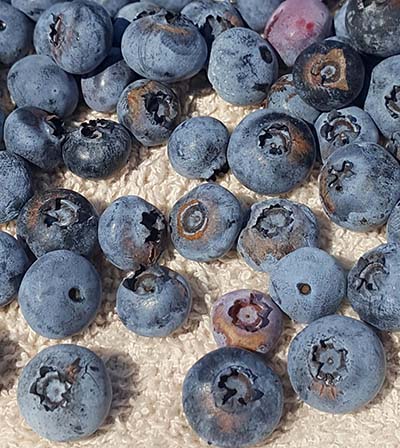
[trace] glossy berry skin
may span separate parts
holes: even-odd
[[[167,224],[163,215],[156,207],[138,196],[123,196],[112,202],[102,214],[99,221],[98,236],[101,248],[106,258],[119,269],[137,271],[142,267],[155,264],[167,245]]]
[[[81,88],[83,97],[86,104],[93,110],[99,112],[114,112],[121,94],[127,85],[134,81],[137,77],[127,65],[123,59],[119,48],[113,48],[107,57],[103,62],[96,70],[81,78]]]
[[[173,207],[170,214],[171,239],[176,250],[185,258],[199,262],[208,262],[221,258],[233,248],[242,225],[243,217],[242,209],[238,200],[231,192],[219,185],[211,183],[206,183],[198,186],[177,201]]]
[[[385,379],[386,365],[384,349],[379,338],[371,328],[359,321],[345,316],[331,315],[313,322],[297,335],[290,345],[288,356],[288,372],[292,386],[299,397],[309,405],[321,411],[336,414],[351,413],[373,400],[381,388]]]
[[[6,306],[16,298],[23,277],[29,266],[29,260],[23,248],[17,240],[8,233],[0,231],[0,307]]]
[[[228,170],[226,154],[229,138],[229,132],[222,122],[212,117],[194,117],[187,120],[177,127],[172,134],[168,142],[168,156],[172,166],[182,176],[192,179],[202,179],[206,180],[214,178],[215,176]]]
[[[301,52],[314,43],[319,41],[330,35],[332,24],[332,17],[330,11],[321,0],[285,0],[274,12],[265,27],[264,36],[271,44],[280,56],[285,64],[290,67],[294,65],[297,58]]]
[[[35,256],[40,257],[49,252],[62,249],[71,251],[87,257],[91,256],[97,247],[97,237],[98,215],[91,203],[84,197],[75,191],[64,189],[53,189],[38,193],[27,202],[19,214],[17,221],[17,232],[18,238],[24,241]]]
[[[24,205],[33,194],[33,187],[30,167],[22,158],[7,151],[0,151],[0,184],[2,187],[0,190],[0,223],[6,223],[16,218]]]
[[[257,271],[270,272],[281,258],[301,247],[313,247],[318,245],[319,235],[319,228],[317,220],[314,214],[307,206],[284,199],[271,199],[255,203],[251,208],[250,218],[239,236],[237,247],[239,253],[250,267]]]
[[[276,428],[281,418],[283,409],[283,391],[280,379],[266,363],[260,355],[235,347],[224,347],[207,354],[193,365],[188,372],[184,380],[182,396],[184,413],[192,429],[204,440],[210,445],[226,448],[239,448],[252,446],[265,440]]]
[[[282,0],[231,0],[231,2],[236,8],[240,13],[242,17],[249,27],[255,31],[260,33],[264,30],[265,26],[269,19],[272,15],[275,10],[282,2]]]
[[[146,16],[132,22],[125,31],[122,38],[121,47],[123,56],[129,67],[141,76],[157,81],[171,83],[191,78],[199,72],[203,67],[208,55],[207,44],[198,29],[187,19],[180,15],[175,15],[166,11],[162,11],[157,14]]]
[[[129,275],[122,281],[118,289],[116,307],[117,313],[123,324],[131,331],[139,335],[149,337],[166,337],[182,326],[187,320],[192,304],[192,296],[189,284],[185,278],[168,268],[156,265]]]
[[[310,173],[316,158],[316,145],[312,132],[305,122],[287,114],[271,110],[264,109],[252,113],[243,119],[232,133],[227,152],[229,166],[237,179],[248,188],[258,193],[271,195],[285,193],[293,189],[306,179]]]
[[[400,55],[383,60],[373,70],[370,85],[365,103],[365,110],[369,113],[384,136],[388,138],[395,132],[399,130],[400,118],[400,89],[398,79],[398,75],[400,68]]]
[[[271,109],[283,112],[303,120],[312,125],[320,115],[320,111],[319,111],[308,104],[299,96],[294,85],[292,74],[287,74],[280,77],[271,87],[265,101],[265,107]]]
[[[180,12],[187,4],[191,2],[191,0],[152,0],[152,2],[156,4],[169,11]]]
[[[101,279],[94,267],[86,258],[67,250],[57,250],[45,254],[35,261],[25,274],[19,290],[18,299],[22,314],[30,327],[41,336],[51,339],[60,339],[71,336],[80,332],[84,329],[93,321],[100,306],[102,293]]]
[[[354,101],[360,93],[364,85],[365,71],[363,62],[359,54],[351,47],[345,43],[334,40],[326,40],[323,42],[313,44],[301,53],[297,59],[293,69],[293,78],[296,89],[301,98],[306,102],[315,108],[322,111],[329,111],[335,108],[342,108],[348,105]]]
[[[259,291],[253,290],[237,290],[223,295],[213,304],[211,315],[212,329],[215,340],[219,347],[226,346],[234,346],[266,354],[275,347],[279,339],[282,332],[283,318],[283,314],[270,297]]]
[[[347,279],[343,269],[335,259],[323,250],[313,247],[303,247],[288,254],[279,261],[271,272],[270,276],[269,289],[272,300],[293,320],[300,323],[309,323],[327,315],[334,314],[338,309],[346,294]]]
[[[259,104],[265,99],[270,86],[274,83],[278,76],[278,63],[273,48],[254,31],[237,27],[225,31],[216,38],[212,46],[208,70],[208,77],[213,87],[220,97],[229,103],[242,106]],[[232,48],[235,48],[235,55],[232,55]]]
[[[77,84],[73,76],[66,73],[52,61],[49,57],[41,55],[30,55],[22,59],[13,65],[8,74],[7,83],[8,89],[17,107],[23,107],[28,106],[40,108],[50,113],[63,117],[71,115],[77,106],[79,98],[79,92]]]
[[[36,23],[42,13],[56,3],[61,3],[63,0],[16,0],[11,0],[11,5],[18,9]],[[70,0],[64,0],[65,2]]]
[[[4,127],[4,139],[7,150],[22,157],[29,162],[42,169],[48,171],[52,170],[58,166],[62,162],[61,151],[61,145],[63,141],[65,133],[62,121],[56,116],[34,107],[22,107],[14,110],[7,118]]]
[[[53,441],[62,442],[72,441],[88,437],[100,427],[107,416],[111,407],[112,393],[111,381],[103,361],[93,352],[86,348],[70,344],[61,344],[46,348],[40,352],[24,367],[18,383],[17,399],[20,412],[29,426],[42,437]]]
[[[390,243],[373,249],[363,255],[353,267],[348,276],[348,297],[352,306],[359,315],[361,319],[382,331],[400,331],[400,300],[397,292],[400,285],[398,270],[400,259],[399,245],[395,243]]]
[[[178,124],[180,120],[181,109],[179,99],[175,92],[167,86],[158,82],[149,80],[139,80],[129,85],[128,85],[122,93],[117,105],[117,113],[119,122],[125,126],[135,137],[139,142],[146,146],[157,146],[166,142],[174,129]]]
[[[397,160],[387,151],[379,145],[371,143],[363,143],[357,144],[353,143],[334,152],[328,159],[321,171],[319,179],[320,197],[325,212],[332,221],[345,228],[356,231],[367,231],[385,224],[393,208],[399,199],[400,195],[398,187],[400,180],[400,166]]]
[[[22,12],[4,1],[0,1],[0,64],[11,65],[28,54],[33,48],[32,38],[34,25]]]
[[[132,139],[128,131],[120,124],[109,120],[99,119],[82,123],[78,128],[68,134],[63,142],[62,151],[64,162],[68,169],[78,176],[87,179],[102,179],[110,177],[125,166],[131,153],[132,145]]]
[[[349,0],[346,15],[346,26],[350,38],[358,49],[363,52],[372,55],[382,57],[388,57],[400,53],[399,31],[398,27],[400,19],[400,4],[395,0],[375,0],[365,1]]]
[[[315,128],[317,133],[322,161],[325,162],[331,154],[338,149],[351,143],[360,143],[365,142],[374,143],[378,143],[379,139],[379,132],[374,122],[368,113],[357,107],[352,106],[347,108],[336,110],[321,114],[315,124]]]
[[[49,56],[65,71],[74,74],[86,74],[95,69],[106,57],[111,49],[113,33],[113,28],[110,16],[102,6],[94,2],[81,0],[57,4],[46,10],[40,17],[35,28],[34,37],[34,44],[37,53]]]

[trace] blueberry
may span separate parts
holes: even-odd
[[[397,160],[400,160],[400,131],[396,131],[394,132],[393,132],[389,139],[388,139],[386,144],[385,147]]]
[[[0,223],[5,223],[16,218],[24,205],[33,194],[32,180],[29,166],[22,158],[7,151],[0,151],[0,183],[1,187],[0,192]]]
[[[57,4],[45,11],[40,17],[35,28],[34,41],[36,52],[53,58],[56,63],[66,72],[74,74],[86,74],[95,69],[107,56],[112,46],[113,28],[110,16],[102,6],[94,2],[82,0]]]
[[[399,201],[393,209],[388,220],[387,225],[387,238],[389,242],[400,244],[400,203]]]
[[[260,355],[239,348],[229,347],[224,347],[207,354],[192,366],[184,379],[182,396],[184,413],[190,425],[195,432],[210,445],[227,448],[242,448],[262,442],[275,430],[281,418],[283,410],[283,391],[280,379],[266,363]]]
[[[61,3],[63,1],[69,1],[67,0],[11,0],[11,4],[22,12],[32,20],[36,22],[39,18],[42,13],[46,10],[52,6],[57,3]]]
[[[100,245],[106,258],[119,269],[136,271],[142,267],[155,264],[166,247],[167,243],[167,224],[163,215],[156,207],[138,196],[123,196],[111,203],[101,216],[99,222],[98,236]]]
[[[25,274],[20,287],[18,298],[21,311],[29,326],[37,333],[47,338],[58,339],[68,337],[80,332],[90,324],[95,317],[100,305],[102,292],[101,283],[101,278],[93,266],[86,258],[67,250],[57,250],[45,254],[35,261]]]
[[[110,177],[125,166],[131,153],[132,145],[132,139],[128,131],[121,124],[108,120],[101,119],[84,122],[76,129],[68,134],[63,142],[62,151],[64,162],[68,169],[80,177],[87,179],[102,179]]]
[[[215,176],[228,170],[226,154],[229,138],[229,132],[223,123],[216,119],[211,117],[195,117],[187,120],[175,129],[170,138],[168,144],[168,153],[169,159],[174,169],[181,175],[191,179],[201,179],[208,180],[214,178]]]
[[[73,76],[66,73],[52,61],[49,57],[41,55],[30,55],[22,59],[13,65],[8,74],[7,83],[8,89],[14,101],[18,107],[30,106],[39,108],[62,117],[68,116],[72,114],[77,106],[79,97],[79,92],[77,84]]]
[[[122,58],[121,52],[119,48],[113,48],[108,56],[95,71],[81,77],[81,86],[83,97],[85,102],[92,110],[100,112],[114,112],[116,108],[119,98],[125,87],[136,79],[136,76]]]
[[[111,383],[104,362],[93,352],[86,348],[70,344],[62,344],[46,348],[40,352],[25,366],[19,379],[17,395],[18,405],[22,415],[30,427],[41,436],[53,441],[67,442],[87,437],[96,431],[102,424],[109,412],[111,406],[112,394]]]
[[[365,103],[365,110],[369,113],[384,136],[389,138],[392,133],[399,130],[400,118],[400,89],[398,76],[400,68],[400,55],[386,59],[380,63],[373,69],[371,81],[367,97]]]
[[[247,24],[251,29],[260,33],[263,31],[268,20],[272,15],[274,11],[280,4],[284,0],[268,0],[267,2],[264,0],[230,0],[232,4],[236,7]]]
[[[253,30],[237,27],[225,31],[216,38],[212,46],[208,70],[208,77],[216,92],[227,102],[237,105],[252,105],[261,103],[265,99],[271,85],[276,81],[278,74],[278,63],[273,48]]]
[[[7,150],[22,157],[31,163],[45,170],[50,171],[57,167],[62,162],[61,151],[61,144],[64,138],[64,130],[62,121],[56,116],[35,107],[22,107],[15,110],[7,117],[4,127],[4,139]]]
[[[315,108],[322,111],[330,111],[335,108],[342,108],[348,105],[354,101],[360,93],[364,85],[365,71],[363,62],[359,54],[351,47],[345,43],[334,40],[325,40],[325,41],[311,45],[299,55],[293,69],[293,78],[296,89],[301,98],[306,102]]]
[[[122,38],[121,48],[123,56],[128,65],[137,73],[143,77],[162,82],[176,82],[190,78],[197,74],[203,67],[208,55],[207,44],[199,31],[189,20],[182,16],[173,14],[164,10],[156,14],[143,17],[132,22],[125,31]]]
[[[214,40],[223,32],[233,27],[243,27],[244,24],[240,15],[236,9],[227,1],[203,0],[194,0],[184,7],[181,14],[189,19],[198,27],[210,48]]]
[[[360,143],[365,142],[378,143],[379,139],[379,132],[374,122],[368,113],[357,107],[352,107],[336,110],[321,114],[315,124],[315,128],[317,132],[321,156],[324,163],[332,153],[338,149],[351,143]]]
[[[270,272],[279,260],[291,252],[301,247],[318,246],[319,228],[317,220],[314,214],[307,206],[284,199],[272,199],[255,203],[251,208],[251,214],[246,226],[242,231],[239,237],[237,249],[248,265],[257,271]]]
[[[321,411],[335,414],[353,412],[373,400],[381,388],[385,378],[386,365],[384,349],[378,336],[365,324],[352,318],[336,315],[331,315],[315,321],[298,334],[292,342],[289,348],[288,359],[288,372],[292,386],[301,399],[311,406]]]
[[[104,7],[112,19],[116,14],[117,14],[119,10],[128,4],[130,4],[140,1],[138,0],[93,0],[97,3]]]
[[[400,283],[398,273],[398,268],[400,261],[400,246],[394,242],[374,248],[362,256],[353,267],[348,276],[348,297],[352,306],[359,315],[361,319],[382,331],[400,331],[400,300],[398,294]]]
[[[6,117],[6,116],[3,110],[0,107],[0,149],[3,149],[4,143],[4,138],[3,134],[4,130],[4,124]]]
[[[193,0],[151,0],[151,1],[160,6],[168,10],[176,12],[180,12],[186,5],[192,1]]]
[[[351,43],[351,39],[347,30],[346,23],[346,17],[349,0],[346,0],[343,4],[337,11],[334,17],[335,37],[339,39],[340,41],[344,42]]]
[[[265,103],[266,108],[280,111],[301,119],[310,124],[314,124],[314,123],[321,113],[319,111],[308,104],[299,96],[294,85],[292,73],[280,77],[271,87],[268,93]]]
[[[306,179],[310,173],[316,158],[316,146],[314,137],[309,127],[304,121],[283,113],[271,110],[260,110],[250,114],[242,120],[231,135],[227,153],[229,166],[237,179],[249,189],[261,194],[278,194],[290,191]]]
[[[6,65],[10,65],[27,55],[33,48],[32,40],[34,27],[32,22],[20,11],[4,1],[0,1],[0,63]]]
[[[398,185],[400,184],[400,166],[396,159],[387,151],[379,145],[371,143],[353,143],[334,152],[327,160],[321,171],[319,180],[320,188],[320,196],[324,210],[330,219],[337,224],[345,228],[356,231],[367,231],[385,224],[393,208],[400,197]]]
[[[91,203],[84,197],[75,191],[64,189],[54,189],[38,193],[27,202],[19,214],[17,222],[17,236],[25,242],[36,257],[40,257],[48,252],[63,249],[72,251],[84,256],[90,256],[97,247],[97,237],[98,215]]]
[[[212,329],[215,340],[219,346],[235,346],[250,350],[266,353],[272,350],[276,345],[282,332],[283,318],[282,312],[268,296],[259,291],[253,290],[238,290],[223,295],[213,304],[211,315]]]
[[[240,203],[232,193],[218,184],[206,183],[198,186],[177,201],[173,207],[170,214],[171,239],[177,251],[184,257],[193,261],[206,262],[218,259],[228,253],[235,244],[242,225],[243,215]]]
[[[29,260],[23,248],[17,240],[8,233],[0,231],[0,307],[3,307],[12,302],[17,295],[23,277],[29,266]]]
[[[346,27],[350,38],[360,51],[373,55],[383,57],[391,56],[400,53],[399,31],[398,27],[400,19],[400,5],[397,0],[362,0],[349,0],[346,15]]]
[[[120,284],[117,293],[116,309],[119,317],[125,326],[131,331],[142,336],[151,337],[166,337],[183,325],[187,319],[192,305],[192,297],[190,287],[186,279],[174,271],[163,266],[153,266],[146,269],[142,269],[127,276]]]
[[[146,146],[156,146],[165,143],[180,120],[181,109],[178,97],[172,89],[165,85],[155,81],[147,80],[140,80],[128,85],[122,93],[117,105],[118,120],[122,124],[132,133],[139,142]]]

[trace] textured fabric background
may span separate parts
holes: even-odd
[[[100,256],[94,261],[103,278],[104,294],[103,305],[94,323],[82,334],[63,341],[84,345],[97,353],[104,359],[111,375],[114,394],[111,413],[102,428],[89,439],[67,445],[68,447],[109,448],[198,448],[207,446],[190,429],[183,414],[181,404],[181,387],[185,374],[192,364],[206,353],[216,348],[210,329],[209,311],[212,303],[222,294],[238,288],[254,288],[266,291],[267,275],[255,273],[234,253],[219,261],[208,264],[198,264],[184,259],[170,248],[160,261],[188,277],[194,291],[194,304],[190,319],[182,330],[165,339],[148,339],[134,335],[125,329],[115,313],[115,292],[122,275]],[[400,446],[400,398],[399,355],[400,341],[396,334],[381,335],[387,352],[388,368],[387,380],[382,391],[372,404],[352,415],[334,416],[323,414],[299,402],[290,387],[286,372],[286,356],[289,342],[302,327],[287,320],[280,345],[269,361],[284,381],[286,402],[284,416],[278,428],[265,446],[271,447],[375,447],[396,448]],[[80,192],[93,202],[100,214],[111,201],[122,195],[138,194],[157,206],[166,214],[178,198],[199,183],[176,175],[169,164],[165,147],[151,149],[142,149],[138,167],[132,162],[114,179],[98,182],[84,181],[64,170],[60,170],[52,176],[35,173],[36,189],[62,186]],[[57,343],[36,335],[26,324],[15,302],[0,312],[0,448],[46,448],[62,446],[42,440],[28,428],[19,414],[16,399],[18,375],[28,360],[45,347]],[[347,269],[367,250],[385,241],[384,230],[361,235],[346,231],[329,222],[323,214],[318,197],[317,172],[314,172],[308,182],[286,197],[309,205],[318,217],[322,232],[321,246],[337,257]],[[251,110],[229,106],[207,89],[201,89],[196,79],[192,83],[190,95],[180,87],[182,98],[186,98],[185,115],[210,115],[223,121],[231,130]],[[232,191],[245,203],[250,204],[262,198],[240,185],[229,173],[218,182]],[[7,101],[4,82],[0,81],[0,98],[3,104]],[[87,117],[88,111],[82,108],[75,118],[77,122]],[[1,229],[14,233],[14,222]],[[353,315],[346,304],[341,311]]]

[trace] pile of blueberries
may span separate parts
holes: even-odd
[[[47,338],[60,339],[79,333],[93,321],[101,303],[101,278],[90,260],[100,249],[108,261],[127,274],[116,292],[116,312],[127,329],[146,337],[166,337],[182,326],[188,317],[193,300],[188,280],[158,262],[170,239],[179,255],[201,263],[219,259],[234,248],[252,269],[270,274],[269,293],[245,289],[228,293],[214,303],[211,314],[213,334],[220,348],[204,356],[189,370],[183,385],[183,408],[190,426],[209,444],[230,448],[246,447],[264,441],[280,423],[284,400],[281,380],[265,362],[281,336],[284,314],[307,326],[291,342],[288,355],[288,376],[299,398],[318,410],[333,413],[352,412],[374,399],[385,379],[385,355],[378,331],[400,331],[400,38],[400,2],[396,0],[349,0],[341,3],[334,17],[323,0],[151,0],[72,0],[0,0],[0,64],[8,68],[7,89],[17,108],[7,116],[0,111],[0,143],[6,148],[0,152],[0,223],[16,220],[17,238],[0,231],[0,306],[7,306],[17,295],[22,314],[33,331]],[[38,434],[53,441],[69,441],[88,436],[98,429],[109,412],[112,392],[105,365],[97,355],[81,346],[61,344],[43,350],[24,367],[18,386],[18,405],[25,420]],[[75,175],[92,180],[108,178],[138,157],[140,146],[158,146],[167,142],[170,163],[181,176],[206,181],[175,202],[167,221],[159,209],[138,196],[123,196],[112,202],[100,217],[91,203],[76,191],[61,189],[34,192],[32,179],[37,171],[53,171],[63,163]],[[232,193],[214,181],[229,170],[248,189],[268,197],[287,193],[303,183],[318,165],[320,199],[328,218],[341,227],[362,233],[387,224],[388,243],[366,252],[347,274],[335,258],[318,248],[319,226],[313,213],[307,206],[280,198],[259,201],[247,210]],[[204,70],[216,94],[232,105],[261,107],[244,118],[231,135],[223,123],[211,117],[196,117],[183,121],[177,86]],[[103,119],[87,121],[72,129],[64,123],[79,104],[80,96],[90,109],[103,113],[117,112],[119,122]],[[346,296],[363,321],[335,314]]]

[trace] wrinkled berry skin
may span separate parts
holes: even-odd
[[[95,2],[99,4],[104,8],[105,8],[108,13],[112,19],[116,14],[117,14],[119,10],[128,4],[131,3],[137,2],[139,0],[94,0]]]
[[[364,85],[365,71],[363,62],[359,54],[351,47],[345,43],[334,40],[326,40],[323,42],[313,44],[301,53],[297,59],[293,69],[293,78],[296,90],[302,99],[315,108],[322,111],[329,111],[336,108],[342,108],[348,105],[354,101],[360,93]]]
[[[56,3],[60,3],[64,0],[11,0],[11,4],[18,9],[36,23],[42,13]],[[65,0],[63,1],[69,1]],[[33,35],[33,29],[32,32]]]
[[[237,247],[239,253],[250,267],[257,271],[270,272],[279,260],[293,251],[301,247],[313,247],[318,245],[319,235],[319,228],[317,220],[314,214],[307,206],[284,199],[272,199],[255,203],[251,208],[250,218],[239,236]]]
[[[101,216],[99,221],[98,236],[101,248],[106,258],[119,269],[137,271],[142,267],[155,264],[166,247],[168,233],[166,220],[160,211],[154,206],[138,196],[123,196],[111,203]]]
[[[263,31],[267,22],[272,15],[275,10],[282,2],[282,0],[267,0],[269,1],[261,0],[230,0],[231,2],[236,8],[240,13],[242,17],[250,28],[260,33]]]
[[[273,301],[293,320],[300,323],[309,323],[327,315],[334,314],[338,309],[346,294],[347,279],[343,269],[335,259],[323,250],[313,247],[303,247],[290,253],[280,260],[271,272],[269,286],[269,290]]]
[[[152,0],[152,2],[170,11],[179,12],[189,3],[193,0]]]
[[[392,133],[399,130],[400,122],[400,89],[398,76],[400,68],[400,55],[398,55],[384,60],[375,67],[372,72],[372,76],[370,85],[365,103],[365,110],[369,113],[384,136],[389,138]]]
[[[144,337],[166,337],[182,326],[188,318],[192,303],[192,296],[189,284],[185,278],[168,268],[160,266],[154,266],[138,271],[127,276],[121,283],[117,292],[116,310],[123,324],[131,331]]]
[[[280,77],[271,87],[265,101],[265,107],[271,109],[283,112],[303,120],[312,125],[320,115],[320,111],[319,111],[308,104],[299,96],[294,85],[292,73]]]
[[[110,379],[103,361],[93,352],[86,348],[70,344],[62,344],[46,348],[40,352],[25,366],[19,379],[17,395],[19,410],[29,426],[42,437],[53,441],[62,442],[72,441],[88,437],[100,427],[107,416],[111,407],[112,393],[112,388]]]
[[[395,243],[390,243],[373,249],[363,255],[351,270],[348,276],[348,298],[352,306],[359,315],[361,319],[382,331],[400,331],[400,302],[398,294],[400,283],[398,267],[400,262],[400,246]]]
[[[391,213],[387,223],[387,238],[389,242],[400,244],[400,203],[397,203]]]
[[[272,45],[287,66],[293,66],[297,58],[301,52],[314,43],[323,39],[329,35],[332,27],[332,17],[330,11],[321,0],[286,0],[277,8],[269,20],[265,27],[264,36]]]
[[[1,187],[0,192],[0,223],[6,223],[16,218],[24,205],[33,194],[33,187],[30,167],[22,158],[7,151],[0,151],[0,183]]]
[[[213,87],[220,97],[231,104],[240,105],[253,105],[261,103],[265,98],[270,87],[276,80],[278,76],[278,63],[273,48],[254,31],[237,27],[225,31],[216,38],[212,46],[208,70],[208,77]],[[232,55],[232,49],[236,51]]]
[[[234,346],[266,354],[275,347],[279,339],[282,332],[283,318],[283,314],[270,297],[259,291],[253,290],[238,290],[226,294],[220,297],[213,305],[211,315],[212,329],[215,340],[219,347],[228,346]]]
[[[97,237],[98,215],[91,203],[84,197],[75,191],[64,189],[55,189],[37,193],[27,202],[19,214],[17,221],[17,236],[25,242],[36,257],[40,257],[49,252],[62,249],[71,251],[87,257],[91,256],[97,247]]]
[[[110,177],[125,166],[131,153],[132,143],[132,139],[128,131],[120,124],[109,120],[99,119],[82,123],[77,129],[69,133],[66,137],[62,147],[62,151],[64,162],[68,169],[78,176],[87,179],[102,179]]]
[[[6,306],[16,298],[23,277],[29,266],[29,260],[23,248],[17,240],[8,233],[0,231],[0,307]]]
[[[77,84],[73,76],[66,73],[52,61],[49,57],[41,55],[30,55],[22,59],[13,65],[8,74],[7,83],[8,89],[14,101],[18,107],[30,106],[39,108],[62,117],[68,116],[72,114],[77,106],[79,98],[79,92]]]
[[[133,82],[137,77],[127,65],[123,59],[119,48],[113,48],[110,53],[100,66],[96,68],[96,70],[81,78],[81,87],[84,100],[87,105],[94,111],[110,113],[115,111],[119,99],[126,86]]]
[[[106,57],[111,49],[113,34],[113,28],[110,16],[102,6],[94,2],[79,0],[57,4],[44,12],[40,17],[35,28],[34,37],[34,44],[37,53],[49,56],[65,71],[72,74],[86,74],[95,69]]]
[[[310,173],[316,158],[316,144],[312,133],[306,122],[284,113],[265,109],[251,113],[241,121],[232,134],[228,147],[228,163],[237,179],[248,188],[258,193],[271,195],[285,193],[293,189],[306,179]]]
[[[379,338],[371,328],[359,321],[348,317],[337,315],[331,315],[314,321],[296,336],[290,345],[288,356],[288,372],[292,386],[299,397],[309,405],[321,411],[336,414],[351,413],[373,400],[381,388],[385,379],[386,365],[384,349]]]
[[[100,305],[102,292],[101,279],[94,267],[86,258],[67,250],[57,250],[45,254],[32,264],[23,278],[18,295],[18,299],[22,314],[30,327],[37,333],[47,338],[58,339],[68,337],[80,332],[89,325],[95,317]]]
[[[125,126],[135,137],[139,142],[146,146],[157,146],[166,142],[174,129],[178,124],[180,120],[181,110],[179,98],[172,89],[165,85],[155,81],[147,80],[139,80],[129,85],[128,85],[122,93],[117,105],[117,113],[119,122]]]
[[[199,262],[208,262],[221,258],[233,248],[242,225],[243,217],[242,209],[238,200],[231,192],[219,185],[211,183],[206,183],[198,186],[177,201],[173,207],[170,214],[171,239],[176,250],[185,258]]]
[[[228,171],[226,153],[229,140],[229,132],[222,122],[212,117],[194,117],[187,120],[175,129],[168,142],[168,155],[172,166],[180,175],[192,179],[200,179],[209,180],[219,174]]]
[[[400,15],[400,3],[396,0],[371,0],[367,1],[349,0],[346,15],[346,23],[347,31],[351,40],[358,49],[358,50],[371,55],[382,57],[388,57],[400,53],[399,29]]]
[[[28,54],[33,48],[32,38],[34,25],[22,12],[4,1],[0,1],[0,63],[6,65],[11,65]]]
[[[325,163],[329,156],[338,149],[351,143],[360,143],[365,142],[374,143],[378,143],[379,139],[379,132],[374,122],[368,113],[357,107],[352,106],[347,108],[336,110],[321,114],[315,124],[315,128],[317,133],[322,161]]]
[[[22,157],[29,162],[42,169],[48,171],[52,170],[58,166],[62,162],[61,151],[61,145],[64,138],[64,130],[62,121],[56,116],[34,107],[22,107],[15,110],[7,117],[4,127],[4,139],[7,150]]]
[[[244,24],[240,15],[234,7],[227,1],[222,1],[218,2],[214,0],[193,0],[181,11],[181,14],[189,19],[193,23],[196,25],[204,37],[210,49],[215,38],[228,29],[235,27],[243,27]]]
[[[3,149],[4,141],[3,130],[4,132],[4,124],[6,117],[6,116],[2,109],[0,107],[0,149]]]
[[[332,221],[345,228],[356,231],[367,231],[385,224],[393,208],[399,199],[400,195],[398,186],[400,182],[400,166],[397,160],[387,151],[379,145],[371,143],[364,143],[356,144],[352,143],[334,152],[328,159],[321,171],[319,179],[320,197],[325,212]]]
[[[122,38],[121,48],[123,56],[129,67],[141,76],[157,81],[171,83],[191,78],[202,69],[206,61],[208,54],[207,44],[199,31],[189,20],[182,16],[173,14],[164,10],[156,14],[143,17],[132,22],[125,31]]]
[[[266,363],[260,355],[235,347],[224,347],[207,354],[193,365],[188,372],[184,380],[182,396],[184,413],[192,429],[204,440],[210,445],[226,448],[239,448],[252,446],[265,440],[276,428],[281,418],[283,410],[283,391],[280,379]]]

